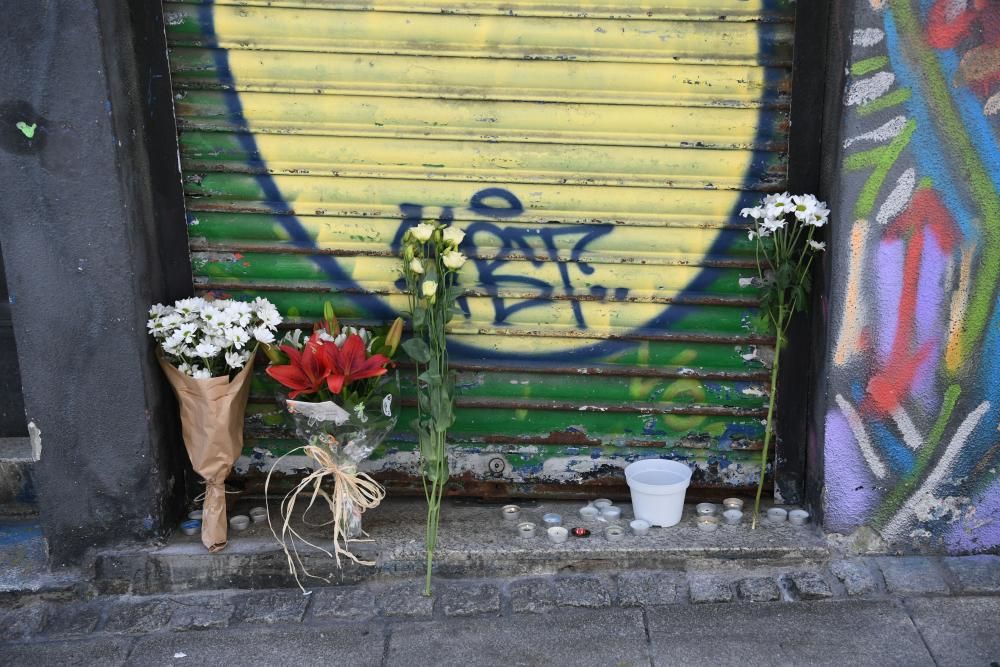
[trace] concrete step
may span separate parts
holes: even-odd
[[[17,517],[37,514],[37,503],[32,478],[32,470],[34,462],[29,438],[0,438],[0,516]]]
[[[434,561],[435,574],[443,578],[511,577],[529,575],[627,570],[690,569],[704,563],[726,567],[779,566],[824,562],[831,556],[825,540],[816,528],[766,524],[751,532],[749,522],[707,533],[696,528],[693,507],[688,507],[680,524],[670,528],[654,528],[644,537],[627,534],[622,541],[610,542],[600,532],[604,524],[583,524],[594,530],[590,538],[572,538],[564,544],[550,544],[540,527],[537,538],[519,538],[512,523],[503,521],[500,505],[485,505],[446,500],[442,509],[438,548]],[[285,555],[265,522],[231,535],[228,548],[217,554],[208,554],[197,536],[188,537],[176,532],[163,547],[116,548],[98,553],[95,563],[95,584],[102,593],[143,595],[191,590],[285,588],[297,586]],[[299,557],[310,572],[327,580],[306,580],[306,584],[346,584],[420,576],[425,569],[424,548],[425,504],[419,499],[387,499],[380,507],[364,515],[364,526],[372,540],[351,542],[350,548],[358,558],[375,564],[362,566],[342,557],[340,568],[334,559],[315,548],[300,545]],[[577,512],[582,503],[574,501],[522,503],[522,519],[541,525],[543,513],[561,513],[568,527],[581,525]],[[319,526],[329,518],[315,507],[307,516],[309,525],[301,520],[303,501],[292,526],[314,544],[333,551],[329,526]],[[622,504],[622,526],[632,518],[631,505]],[[243,500],[235,511],[245,513],[250,509]],[[272,524],[280,531],[278,517],[272,513]]]
[[[80,570],[70,569],[50,570],[48,563],[48,547],[38,520],[27,518],[0,518],[0,586],[0,603],[36,597],[49,598],[54,597],[65,597],[72,594],[84,582]]]

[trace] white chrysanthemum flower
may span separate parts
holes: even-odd
[[[250,336],[246,330],[240,327],[233,326],[225,328],[224,336],[226,341],[237,349],[242,349],[245,344],[249,341]]]
[[[442,257],[443,264],[448,268],[452,270],[458,270],[463,266],[467,258],[461,252],[455,251],[447,251]]]
[[[198,330],[197,324],[193,322],[185,322],[180,325],[176,332],[182,336],[186,344],[193,344]]]
[[[809,219],[805,220],[805,224],[809,224],[817,227],[821,227],[827,224],[830,212],[830,211],[826,206],[826,202],[819,202],[815,210]]]
[[[780,217],[769,217],[765,218],[761,224],[761,229],[769,232],[773,232],[783,228],[786,226],[786,222],[784,218]]]
[[[182,362],[177,368],[182,373],[190,376],[192,373],[192,366],[186,362]]]
[[[275,337],[272,331],[265,326],[258,326],[253,331],[253,335],[254,339],[263,344],[269,344],[274,343]]]
[[[760,206],[749,208],[745,208],[741,209],[740,216],[746,218],[751,218],[755,220],[759,220],[760,218],[764,217],[764,209]]]
[[[817,251],[824,251],[826,247],[826,242],[818,242],[811,239],[807,241],[811,248]]]
[[[427,223],[420,223],[409,230],[414,239],[421,243],[429,241],[434,231],[434,226]]]
[[[442,237],[445,242],[457,247],[460,245],[466,235],[464,231],[457,227],[452,225],[443,230]]]
[[[815,197],[809,193],[805,195],[794,195],[792,198],[794,215],[800,221],[805,221],[811,218],[814,214],[819,203]]]
[[[419,275],[424,273],[424,268],[422,263],[418,258],[414,257],[410,262],[409,267],[412,272]]]
[[[195,355],[204,359],[207,359],[213,357],[219,353],[222,348],[207,341],[203,341],[195,347]]]
[[[244,361],[241,353],[235,352],[225,352],[225,360],[230,369],[239,369],[243,367]]]
[[[208,379],[212,378],[211,373],[208,369],[203,369],[196,366],[192,371],[191,376],[196,379]]]
[[[155,304],[149,308],[149,315],[154,318],[161,317],[170,314],[174,312],[174,308],[172,307],[161,304]]]
[[[424,280],[421,286],[422,295],[427,298],[433,297],[436,293],[438,287],[438,283],[433,280]]]

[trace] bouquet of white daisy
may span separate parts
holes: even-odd
[[[267,300],[259,298],[252,302],[221,300],[212,301],[196,297],[177,301],[173,306],[153,305],[147,327],[158,344],[157,355],[160,364],[178,399],[184,443],[193,467],[206,483],[201,531],[203,545],[212,553],[223,549],[227,543],[227,521],[224,483],[243,446],[243,424],[255,352],[258,344],[270,345],[275,339],[275,332],[282,319],[276,308]]]

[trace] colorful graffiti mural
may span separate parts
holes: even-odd
[[[469,261],[460,274],[463,314],[449,329],[453,366],[460,371],[453,469],[470,481],[550,484],[599,480],[641,456],[668,456],[689,461],[703,484],[747,486],[756,482],[770,337],[757,321],[752,244],[734,213],[767,190],[784,186],[793,10],[786,0],[682,0],[636,9],[625,0],[569,8],[563,3],[516,1],[500,8],[462,2],[312,3],[221,0],[165,3],[196,286],[204,292],[238,297],[264,293],[294,322],[317,317],[324,300],[331,298],[341,318],[384,322],[405,307],[395,254],[404,229],[426,219],[446,220],[465,229]],[[290,445],[270,384],[257,377],[242,470],[259,469]],[[379,470],[414,472],[413,440],[403,434],[375,458]]]
[[[847,532],[867,524],[889,543],[959,552],[1000,547],[1000,251],[1000,3],[995,0],[867,0],[858,2],[846,102],[839,268],[834,277],[834,331],[825,440],[825,503],[827,528]]]

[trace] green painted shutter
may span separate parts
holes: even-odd
[[[203,293],[241,298],[264,294],[293,322],[318,319],[324,300],[332,299],[341,318],[367,324],[386,323],[406,304],[398,283],[396,248],[405,227],[426,219],[450,221],[468,231],[464,249],[472,259],[461,272],[466,316],[452,322],[453,366],[459,370],[458,420],[451,433],[455,490],[471,494],[571,494],[621,479],[618,469],[636,458],[661,455],[690,462],[700,486],[747,486],[756,480],[766,397],[766,360],[774,342],[756,322],[753,248],[736,213],[766,190],[783,189],[793,26],[788,3],[765,0],[681,0],[638,7],[625,0],[560,4],[552,0],[516,0],[498,5],[474,0],[221,1],[164,3],[196,284]],[[257,481],[275,456],[295,445],[265,375],[258,374],[248,415],[246,454],[237,469]],[[413,438],[402,428],[370,464],[387,480],[411,485],[418,475]]]

